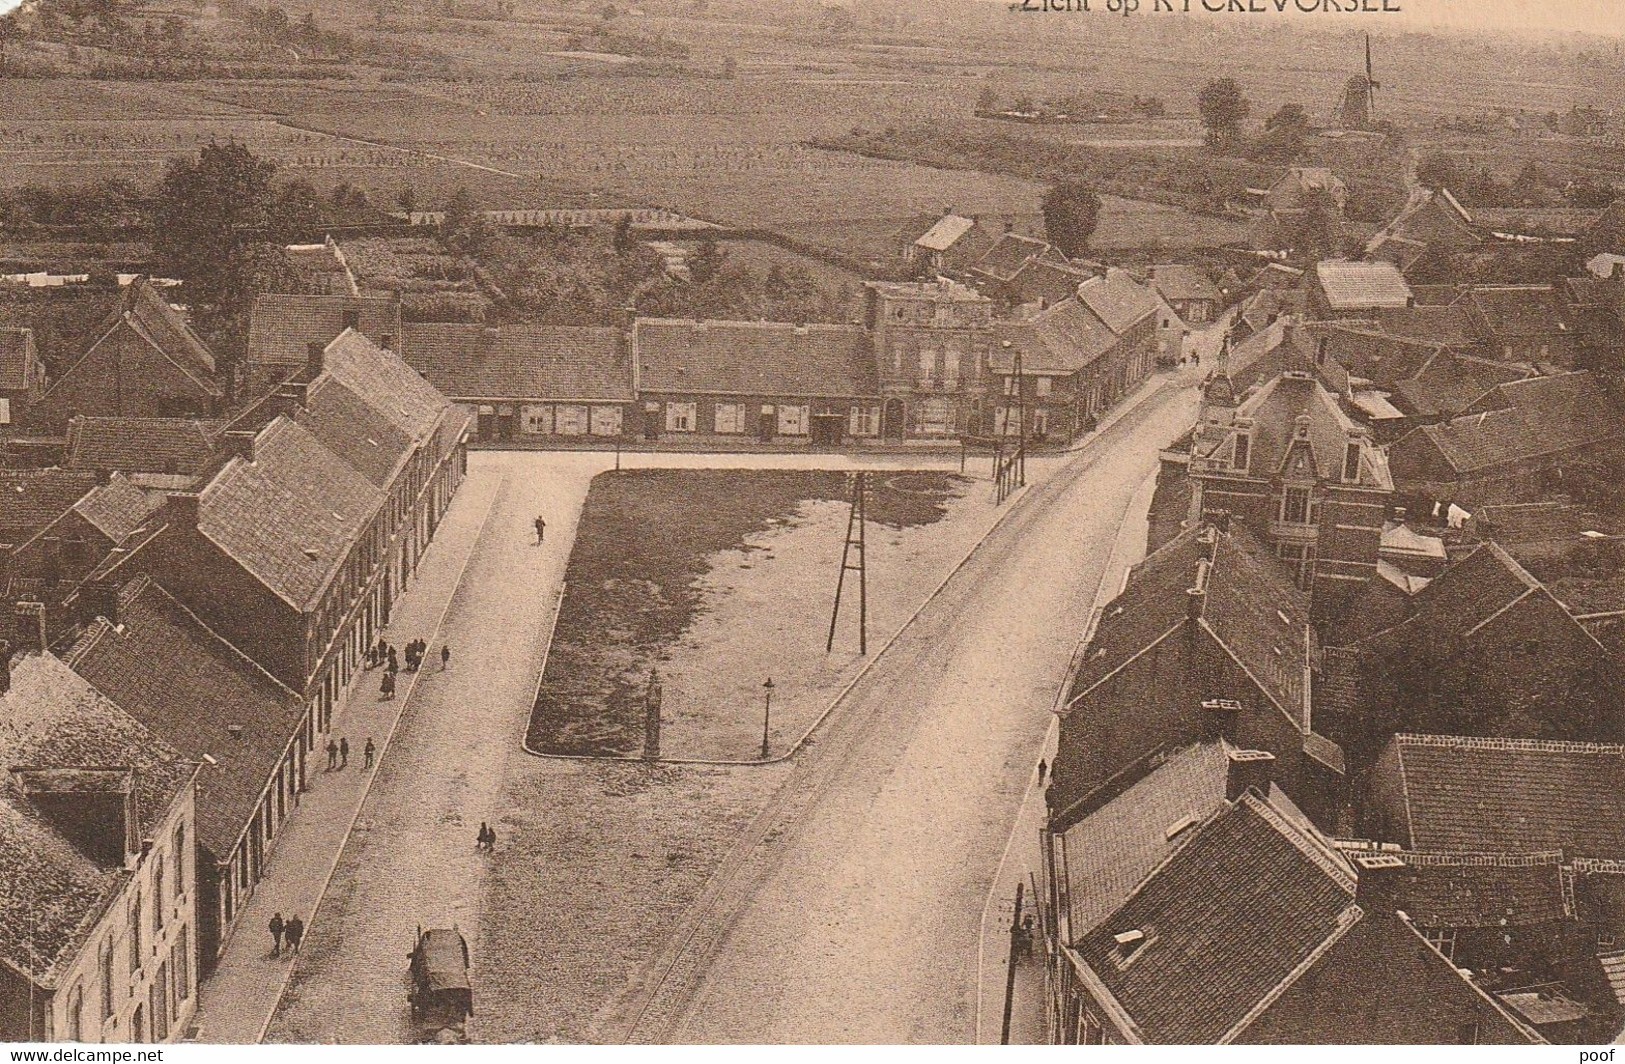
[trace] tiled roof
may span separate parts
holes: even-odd
[[[1047,305],[1075,298],[1078,286],[1094,274],[1088,269],[1048,261],[1034,260],[1021,267],[1008,283],[1013,297],[1022,302],[1041,301]]]
[[[32,330],[22,328],[0,328],[0,390],[23,390],[30,385],[29,369],[36,357]]]
[[[1574,333],[1574,327],[1566,301],[1552,285],[1524,285],[1520,286],[1474,286],[1466,297],[1467,304],[1478,320],[1496,342],[1533,339]]]
[[[228,858],[236,841],[248,825],[260,797],[305,715],[299,699],[205,626],[161,588],[142,577],[124,591],[117,629],[102,619],[89,627],[66,658],[73,669],[186,758],[203,763],[198,776],[197,837],[217,858]]]
[[[120,323],[124,323],[194,379],[202,389],[216,396],[224,394],[214,378],[216,366],[212,353],[190,328],[181,314],[144,278],[137,278],[123,288],[119,303],[98,332],[103,337]]]
[[[524,325],[489,327],[476,324],[408,323],[405,327],[405,359],[445,395],[459,401],[496,400],[572,401],[576,400],[630,401],[633,397],[631,365],[622,331],[613,328]]]
[[[956,242],[974,229],[976,222],[971,218],[947,213],[939,219],[927,230],[914,241],[916,245],[928,250],[943,251],[953,246]]]
[[[1414,378],[1395,382],[1391,389],[1407,410],[1419,417],[1454,416],[1460,414],[1496,385],[1520,379],[1528,374],[1519,367],[1443,351]]]
[[[393,336],[398,345],[403,330],[399,300],[390,296],[306,295],[266,294],[256,298],[251,317],[248,342],[249,361],[288,367],[305,366],[309,343],[329,344],[345,330],[347,311],[357,315],[358,330],[377,341]]]
[[[1196,529],[1187,530],[1137,565],[1124,592],[1106,606],[1076,674],[1068,702],[1077,699],[1143,651],[1161,641],[1187,621],[1188,590],[1201,585],[1206,590],[1202,626],[1248,668],[1294,725],[1307,732],[1303,670],[1309,654],[1308,595],[1296,587],[1280,562],[1239,523],[1232,523],[1230,531],[1217,534],[1213,561],[1202,585],[1197,566],[1205,554]]]
[[[1155,294],[1131,278],[1126,272],[1115,268],[1108,270],[1104,277],[1091,277],[1079,286],[1078,297],[1109,327],[1120,335],[1125,334],[1149,316],[1155,316],[1159,308],[1159,300]]]
[[[1345,861],[1318,838],[1282,816],[1251,792],[1194,829],[1194,837],[1148,877],[1116,911],[1076,944],[1076,950],[1135,1025],[1142,1040],[1152,1044],[1210,1044],[1221,1042],[1326,946],[1346,933],[1361,916],[1353,903],[1354,879]],[[1144,937],[1122,946],[1116,936],[1137,931]]]
[[[1326,353],[1340,362],[1352,375],[1369,380],[1383,387],[1390,387],[1396,382],[1417,376],[1438,358],[1442,349],[1438,343],[1389,334],[1372,324],[1351,320],[1323,324],[1315,327],[1318,337],[1324,341]]]
[[[10,692],[0,695],[0,770],[126,770],[132,773],[141,835],[149,838],[194,776],[196,767],[50,654],[28,653],[13,658]],[[0,773],[0,957],[48,986],[63,973],[127,875],[122,868],[101,867],[51,825],[50,820],[19,791],[10,771]]]
[[[151,518],[162,506],[163,496],[155,492],[145,491],[120,474],[114,474],[106,484],[94,488],[75,504],[73,509],[115,544],[122,542]]]
[[[346,330],[328,345],[324,353],[324,373],[329,374],[413,440],[422,443],[430,439],[441,424],[451,403],[427,381],[391,351],[381,347],[366,336],[353,330]]]
[[[1465,473],[1513,462],[1579,449],[1625,436],[1625,410],[1592,373],[1579,372],[1520,380],[1496,386],[1479,398],[1462,417],[1416,429],[1428,438],[1457,472]]]
[[[1456,853],[1530,853],[1560,850],[1584,858],[1625,859],[1625,746],[1536,740],[1403,735],[1394,738],[1403,804],[1403,830],[1410,849]]]
[[[1392,263],[1378,262],[1320,261],[1315,268],[1316,276],[1330,306],[1335,310],[1362,310],[1387,307],[1406,307],[1413,295],[1401,272]]]
[[[295,421],[352,468],[380,488],[387,488],[398,470],[411,455],[414,445],[413,440],[334,377],[325,373],[306,389],[305,401],[295,414]]]
[[[1010,281],[1026,266],[1036,260],[1043,259],[1065,265],[1065,257],[1044,241],[1012,232],[1003,234],[972,266],[972,270],[1002,281]]]
[[[253,463],[233,458],[202,491],[198,529],[282,599],[302,611],[312,608],[385,498],[382,491],[321,443],[310,431],[284,418],[277,418],[258,434]]]
[[[1120,342],[1120,338],[1077,298],[1071,298],[1058,303],[1028,321],[1001,321],[994,323],[998,339],[1009,339],[1014,349],[1023,351],[1023,372],[1071,374],[1091,364],[1108,353]],[[990,353],[988,361],[993,372],[1012,372],[1014,360],[1001,346]]]
[[[634,332],[634,355],[638,363],[638,387],[643,392],[839,398],[878,394],[870,339],[865,331],[855,326],[646,319],[638,320]]]
[[[97,475],[86,472],[52,468],[43,470],[0,470],[0,538],[10,538],[17,544],[61,516],[97,484]]]
[[[1408,867],[1396,876],[1397,906],[1421,928],[1475,928],[1524,927],[1558,921],[1574,915],[1565,900],[1563,859],[1560,851],[1529,854],[1474,854],[1406,852],[1396,854]]]
[[[1196,300],[1222,301],[1222,293],[1203,273],[1193,267],[1178,264],[1151,266],[1150,271],[1151,283],[1168,302]]]
[[[1599,517],[1563,498],[1521,503],[1486,505],[1475,508],[1467,525],[1472,535],[1507,545],[1556,540],[1578,540],[1582,530],[1597,529],[1602,522]]]
[[[1579,236],[1595,224],[1602,215],[1602,211],[1582,208],[1538,208],[1517,207],[1507,208],[1478,209],[1475,217],[1479,225],[1496,232],[1529,235]]]
[[[1062,833],[1068,891],[1069,929],[1076,940],[1117,909],[1142,880],[1191,837],[1187,830],[1204,820],[1224,804],[1229,773],[1229,749],[1224,742],[1199,743],[1172,753],[1159,767]]]
[[[224,422],[193,419],[106,417],[77,416],[69,420],[67,430],[66,463],[68,468],[104,472],[197,473],[212,457],[215,435]]]
[[[1329,391],[1317,380],[1300,373],[1280,373],[1262,385],[1237,407],[1234,418],[1252,420],[1249,466],[1252,475],[1305,474],[1322,479],[1341,480],[1346,447],[1349,442],[1359,442],[1362,451],[1358,484],[1385,489],[1393,486],[1382,452],[1363,436]],[[1314,468],[1299,470],[1301,447],[1295,437],[1302,418],[1307,431],[1305,438]],[[1232,445],[1226,436],[1203,456],[1215,455]]]

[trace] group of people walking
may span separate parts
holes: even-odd
[[[289,952],[298,954],[304,933],[304,924],[301,918],[296,914],[284,921],[281,912],[275,912],[269,922],[269,929],[273,939],[272,957],[279,956],[285,944]]]
[[[482,821],[480,828],[477,834],[476,849],[487,852],[493,852],[496,841],[496,833],[487,823]]]
[[[328,760],[328,771],[338,771],[348,767],[349,745],[347,737],[329,738],[326,749]],[[376,747],[371,737],[367,737],[363,748],[364,770],[370,770],[373,766],[376,756]]]
[[[380,693],[383,700],[390,700],[394,698],[397,686],[397,675],[400,670],[400,656],[394,646],[381,639],[378,643],[369,649],[367,655],[369,669],[382,666],[384,670],[380,683]],[[415,672],[420,669],[427,654],[429,645],[427,640],[417,639],[409,643],[405,648],[406,671]],[[449,644],[443,644],[440,649],[441,672],[449,667],[451,656]]]

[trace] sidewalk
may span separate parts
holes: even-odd
[[[980,1044],[998,1044],[1008,969],[1009,931],[1017,882],[1025,883],[1023,912],[1035,914],[1040,899],[1035,888],[1041,866],[1039,835],[1046,817],[1044,790],[1034,765],[1002,862],[990,891],[981,932],[977,1037]],[[1126,510],[1105,567],[1083,635],[1085,640],[1092,636],[1094,624],[1103,607],[1119,594],[1130,568],[1144,558],[1147,532],[1147,514],[1157,482],[1155,473],[1141,485]],[[1018,961],[1014,990],[1010,1045],[1047,1045],[1046,1017],[1047,993],[1042,932],[1035,934],[1032,958]],[[1059,731],[1058,716],[1051,723],[1038,754],[1048,767],[1054,760]]]
[[[349,738],[352,761],[347,769],[328,773],[323,749],[311,753],[308,789],[274,841],[264,877],[240,913],[231,938],[214,974],[201,985],[196,1020],[199,1041],[214,1044],[257,1044],[275,1009],[294,965],[288,953],[271,958],[268,923],[273,913],[305,918],[309,940],[318,905],[374,776],[362,770],[362,749],[370,736],[378,748],[379,763],[389,754],[389,741],[423,674],[402,672],[396,699],[383,702],[378,693],[379,671],[361,671],[335,710],[331,736]],[[408,590],[397,600],[382,638],[397,646],[428,633],[431,649],[435,647],[440,623],[506,479],[493,471],[471,472],[459,490]]]

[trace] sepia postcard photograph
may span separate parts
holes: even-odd
[[[11,1061],[215,1064],[371,1045],[585,1057],[585,1046],[1567,1046],[1547,1060],[1608,1062],[1625,1032],[1625,0],[0,0],[0,1038]]]

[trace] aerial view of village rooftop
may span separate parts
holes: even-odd
[[[836,0],[4,0],[0,50],[0,1042],[243,1045],[782,1044],[1607,1044],[1625,1036],[1625,15],[1619,0],[1223,4]]]

